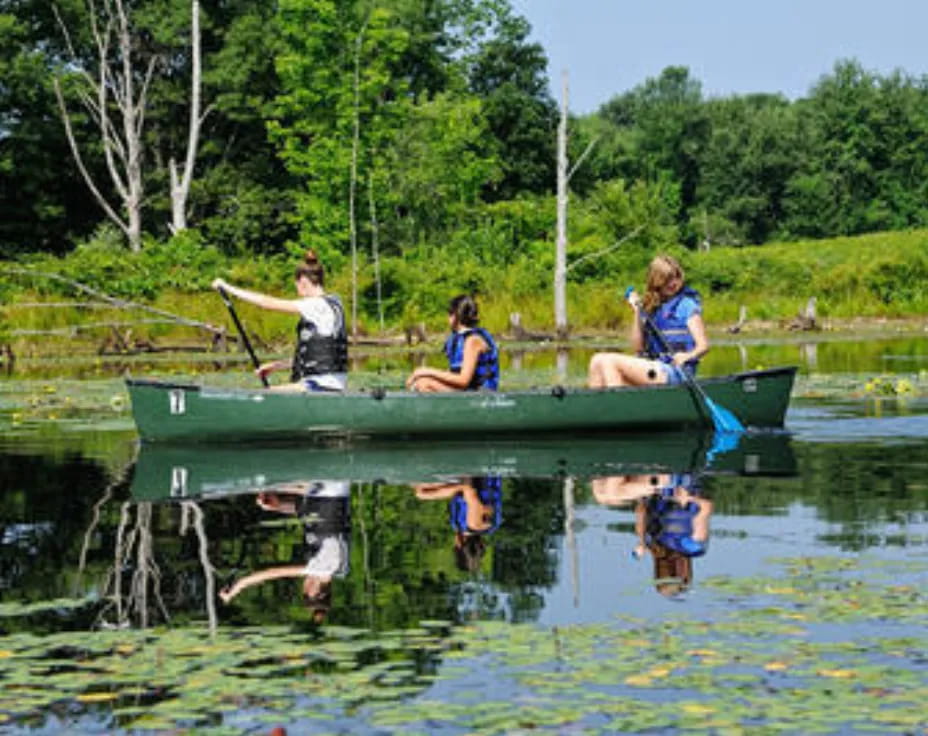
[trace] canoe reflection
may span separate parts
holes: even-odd
[[[258,492],[273,484],[316,478],[356,482],[409,483],[443,482],[464,477],[562,478],[568,476],[578,479],[656,472],[686,472],[708,468],[712,472],[745,475],[792,475],[797,470],[788,435],[781,433],[745,434],[723,442],[710,433],[655,434],[577,437],[557,439],[511,437],[495,441],[373,442],[339,445],[281,446],[187,446],[142,444],[134,473],[131,492],[136,500],[163,500],[173,498],[196,498]]]

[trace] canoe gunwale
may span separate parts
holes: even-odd
[[[309,397],[321,399],[370,398],[378,401],[388,396],[392,399],[405,397],[432,400],[454,397],[481,395],[490,396],[508,395],[523,396],[552,396],[559,398],[569,395],[576,395],[651,392],[679,389],[677,385],[630,386],[603,388],[571,387],[556,384],[549,387],[496,391],[423,393],[404,390],[390,390],[379,387],[345,392],[328,391],[297,393],[292,396]],[[126,378],[125,383],[130,386],[224,393],[258,394],[274,392],[264,388],[221,387],[205,384],[170,382],[156,379]],[[797,366],[786,366],[697,379],[697,383],[703,386],[734,383],[748,379],[763,379],[797,372]]]

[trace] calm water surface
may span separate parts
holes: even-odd
[[[727,445],[708,435],[416,444],[410,443],[221,449],[138,447],[123,411],[83,420],[81,410],[60,411],[62,422],[27,424],[9,399],[0,409],[5,427],[0,462],[0,666],[0,729],[14,733],[208,730],[266,732],[276,725],[300,732],[510,732],[520,730],[675,733],[691,727],[686,717],[717,718],[717,729],[769,726],[776,731],[802,730],[748,687],[739,701],[713,701],[694,673],[681,677],[671,698],[692,696],[694,705],[662,720],[634,705],[668,697],[654,682],[681,672],[679,651],[644,672],[592,684],[568,667],[564,648],[577,647],[579,662],[601,657],[588,641],[568,643],[571,634],[681,642],[691,661],[721,646],[727,680],[712,681],[715,693],[753,676],[769,692],[769,677],[801,659],[794,649],[756,667],[756,676],[708,630],[719,625],[744,636],[728,646],[750,649],[765,632],[799,626],[804,648],[847,646],[815,655],[851,659],[810,668],[847,689],[848,702],[869,692],[865,674],[890,662],[907,687],[884,686],[885,732],[907,733],[928,727],[900,698],[928,676],[924,586],[928,537],[928,412],[924,399],[868,398],[860,388],[872,375],[915,380],[926,367],[926,340],[909,339],[862,346],[846,343],[727,346],[707,373],[793,361],[803,370],[784,434],[749,435]],[[710,531],[703,555],[690,557],[653,543],[638,557],[639,531],[663,511],[651,500],[661,488],[682,488],[698,498]],[[909,601],[850,621],[825,606],[827,585],[884,586],[879,605],[897,594]],[[559,365],[552,354],[530,353],[514,358],[527,371],[577,380],[588,354],[580,351]],[[598,697],[573,713],[540,705],[558,700],[543,684],[560,667],[575,689],[564,703]],[[855,733],[873,714],[843,718],[798,714],[834,733]],[[794,566],[839,576],[810,597],[801,592]],[[20,391],[41,396],[43,376],[17,384],[15,375],[3,386],[8,398]],[[850,389],[817,398],[816,385],[830,382]],[[506,657],[484,646],[494,636],[505,636]],[[487,621],[505,623],[507,633],[473,627]],[[118,404],[109,382],[93,391]],[[878,605],[847,594],[851,609]],[[860,642],[880,640],[873,652]]]

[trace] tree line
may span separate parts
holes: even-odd
[[[335,268],[360,260],[378,269],[377,284],[388,298],[411,273],[407,264],[449,260],[458,283],[479,285],[481,269],[504,267],[519,275],[533,261],[551,274],[558,107],[549,90],[546,55],[506,0],[57,0],[0,0],[0,246],[0,257],[70,253],[77,245],[102,238],[137,206],[138,236],[123,226],[116,239],[134,246],[181,237],[238,256],[284,254],[314,246]],[[570,279],[602,276],[618,242],[643,252],[673,244],[709,248],[912,228],[928,224],[928,77],[872,73],[853,60],[843,60],[811,86],[807,97],[794,101],[772,94],[707,97],[685,67],[672,67],[605,102],[596,113],[569,119],[569,159],[580,163],[570,177]],[[126,197],[127,178],[113,175],[113,161],[137,168],[137,191]],[[125,130],[137,135],[138,151],[129,151]],[[180,186],[189,172],[189,183],[178,212]]]

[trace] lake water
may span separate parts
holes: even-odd
[[[740,732],[923,733],[928,729],[928,595],[928,339],[908,338],[882,341],[722,345],[706,373],[791,363],[802,368],[784,433],[751,434],[726,443],[708,434],[488,442],[361,444],[225,449],[137,447],[121,388],[106,365],[30,366],[0,384],[0,731],[14,733],[210,732],[301,733],[619,733]],[[692,533],[670,534],[635,556],[640,528],[675,506],[650,500],[663,488],[692,494],[687,518],[707,519],[708,537],[701,555],[667,554],[675,544],[694,551]],[[530,382],[581,382],[589,349],[560,356],[540,350],[510,357],[507,366]],[[375,356],[359,367],[368,384],[398,379],[417,357]],[[131,371],[173,374],[177,363],[138,361]],[[227,372],[209,380],[240,382]]]

